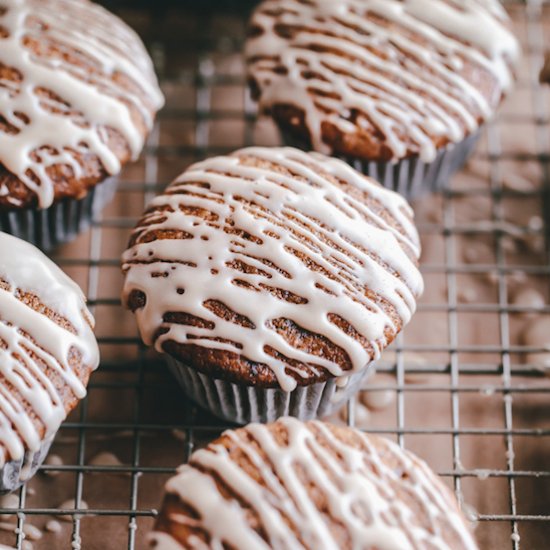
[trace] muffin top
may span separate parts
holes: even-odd
[[[147,132],[152,126],[155,113],[164,103],[149,57],[138,36],[119,19],[98,5],[85,0],[4,0],[0,6],[0,210],[34,206],[45,208],[63,197],[82,198],[88,189],[109,175],[117,174],[125,162],[136,157],[142,149]]]
[[[312,0],[263,0],[252,17],[246,49],[249,76],[254,96],[259,99],[262,110],[269,112],[283,129],[295,138],[309,144],[317,151],[379,161],[397,160],[416,155],[428,162],[435,159],[438,148],[461,141],[491,115],[510,86],[513,76],[511,70],[519,55],[519,45],[509,29],[506,12],[497,0]]]
[[[205,449],[197,451],[166,485],[167,495],[152,538],[156,550],[183,548],[296,549],[317,549],[338,550],[379,548],[406,550],[419,549],[460,550],[477,548],[465,519],[459,510],[454,496],[423,461],[386,439],[367,435],[357,430],[316,421],[304,423],[292,418],[283,418],[272,424],[252,424],[234,431],[228,431]]]
[[[23,458],[25,451],[38,451],[43,440],[55,433],[67,414],[86,393],[85,387],[91,371],[97,367],[99,359],[98,346],[92,330],[94,320],[86,308],[86,300],[80,288],[40,251],[30,244],[0,232],[0,463]]]
[[[263,387],[281,387],[287,391],[333,377],[343,377],[361,369],[379,355],[411,317],[424,284],[416,264],[421,250],[412,212],[405,200],[338,160],[289,148],[257,148],[245,149],[193,165],[152,202],[131,237],[128,250],[123,255],[124,286],[122,302],[135,312],[144,342],[168,353],[198,371],[228,380]]]

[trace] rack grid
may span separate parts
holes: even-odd
[[[550,92],[537,83],[550,30],[550,3],[535,0],[506,2],[525,53],[517,88],[496,120],[487,126],[474,158],[443,195],[419,200],[414,204],[425,250],[422,268],[428,287],[415,319],[383,358],[364,392],[336,419],[393,438],[426,459],[452,488],[473,522],[481,548],[544,549],[550,539],[550,382],[540,364],[548,351],[541,342],[525,342],[525,331],[536,324],[550,326],[550,259],[546,245],[550,224],[545,217],[545,205],[550,206]],[[104,1],[140,32],[152,54],[167,100],[140,160],[122,173],[118,197],[94,223],[89,232],[57,252],[53,258],[85,288],[96,320],[103,360],[90,385],[88,396],[61,428],[48,461],[30,483],[15,495],[0,501],[0,541],[20,549],[82,548],[86,550],[141,548],[156,516],[164,482],[195,448],[213,439],[226,427],[184,399],[160,359],[141,345],[132,315],[120,308],[119,292],[122,281],[118,262],[130,231],[148,201],[191,162],[251,144],[277,145],[279,137],[270,123],[259,118],[247,92],[241,53],[250,1],[160,2]],[[517,299],[526,288],[537,289],[538,299]]]

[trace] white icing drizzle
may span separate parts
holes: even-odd
[[[81,352],[83,365],[93,368],[97,367],[99,360],[98,346],[92,330],[93,320],[86,308],[86,301],[81,289],[41,252],[30,244],[0,232],[0,279],[9,284],[10,290],[0,289],[0,399],[0,463],[8,458],[18,460],[22,458],[26,450],[37,452],[43,441],[55,433],[66,416],[64,404],[54,385],[45,372],[46,368],[53,370],[67,385],[76,397],[83,398],[87,391],[69,363],[69,355],[72,348]],[[16,297],[16,290],[35,295],[44,306],[66,319],[74,329],[73,333],[24,303]],[[45,434],[41,438],[31,419],[29,411],[45,425]],[[26,403],[18,402],[10,389],[10,385],[18,390]]]
[[[57,506],[58,509],[63,510],[73,510],[77,509],[75,499],[68,499]],[[56,516],[61,520],[68,522],[74,521],[74,516],[78,517],[79,514],[66,514]],[[80,500],[78,508],[80,510],[87,510],[89,507],[86,501]]]
[[[77,178],[81,173],[81,168],[73,152],[96,154],[110,175],[120,172],[120,161],[106,143],[106,129],[111,128],[119,132],[126,141],[135,159],[143,147],[144,134],[132,116],[129,104],[138,112],[145,127],[150,128],[153,122],[153,113],[164,104],[151,62],[138,36],[120,20],[99,6],[86,0],[1,0],[0,6],[7,10],[0,18],[0,29],[6,30],[9,36],[0,39],[0,64],[20,72],[21,83],[0,79],[0,116],[17,129],[16,133],[0,132],[0,164],[14,174],[38,196],[40,207],[45,208],[52,204],[54,197],[54,185],[46,170],[52,165],[68,165]],[[46,46],[53,45],[85,62],[82,67],[51,55],[37,56],[22,42],[30,38]],[[49,89],[71,107],[37,95],[37,89]],[[113,79],[122,75],[131,83],[133,90],[127,89]],[[45,109],[45,105],[62,110],[58,113]],[[31,153],[38,154],[38,159],[33,160]]]
[[[313,149],[330,154],[331,148],[323,141],[322,123],[329,122],[345,134],[354,134],[371,124],[380,131],[395,160],[408,156],[411,139],[423,160],[432,161],[437,153],[433,140],[442,137],[451,142],[458,142],[478,128],[478,121],[489,117],[512,81],[511,67],[519,59],[519,44],[509,30],[507,14],[497,0],[313,0],[306,2],[295,0],[264,0],[253,15],[251,27],[262,31],[248,40],[246,48],[250,74],[259,87],[261,108],[267,112],[275,105],[289,104],[303,110]],[[493,98],[487,98],[461,72],[465,61],[473,64],[496,79],[500,88]],[[373,15],[390,22],[393,27],[384,26],[371,19]],[[349,117],[353,110],[363,114],[355,122],[350,122]],[[412,38],[409,33],[421,38],[425,45]],[[282,36],[281,26],[290,30]]]
[[[404,326],[415,310],[415,299],[423,291],[423,282],[415,262],[404,252],[405,247],[417,258],[420,253],[419,237],[412,221],[412,211],[404,199],[354,170],[342,161],[289,148],[257,148],[242,149],[230,156],[212,158],[191,167],[169,187],[166,193],[155,198],[137,230],[138,242],[123,254],[123,266],[126,276],[123,292],[124,304],[134,290],[146,295],[146,305],[135,312],[143,340],[161,352],[165,342],[172,341],[232,352],[272,368],[282,389],[290,391],[296,387],[296,381],[287,370],[303,375],[303,369],[325,368],[335,377],[344,377],[351,372],[330,360],[294,347],[268,324],[277,319],[289,319],[301,328],[322,336],[345,351],[351,363],[352,372],[364,368],[387,344],[386,329],[395,334],[399,329],[381,303],[390,304]],[[362,200],[357,200],[327,178],[326,173],[377,200],[381,210],[402,228],[399,232]],[[246,327],[219,317],[204,304],[215,299],[251,322]],[[185,312],[212,324],[203,328],[167,322],[164,315],[168,312]],[[347,334],[329,319],[330,313],[343,318],[372,345],[372,350],[365,349],[356,336]],[[179,231],[190,236],[184,240],[170,239],[141,242],[151,231]],[[286,358],[299,362],[302,367],[295,367],[266,353],[267,345]],[[297,302],[281,299],[274,291],[280,289],[300,298]],[[237,266],[238,261],[261,271],[256,274]],[[208,213],[208,221],[191,211],[191,207]],[[246,158],[265,164],[260,168],[243,162]],[[273,165],[289,170],[291,177],[273,169]],[[374,292],[379,299],[366,296],[365,289]],[[320,267],[316,270],[307,266],[307,260]],[[239,231],[253,237],[248,240]]]
[[[182,545],[178,541],[167,533],[161,532],[153,532],[148,535],[148,539],[152,547],[158,550],[182,550]]]
[[[50,520],[46,523],[45,528],[45,530],[51,533],[60,533],[62,530],[62,526],[58,521],[54,520]]]
[[[231,443],[254,468],[255,474],[235,461],[223,445],[215,443],[194,453],[191,458],[166,485],[166,493],[175,495],[196,512],[197,520],[183,514],[171,513],[169,522],[199,529],[209,536],[206,544],[198,539],[187,540],[185,549],[221,549],[224,545],[241,550],[339,549],[338,529],[331,529],[330,522],[345,528],[351,549],[408,550],[427,548],[442,550],[477,549],[476,544],[452,495],[423,461],[386,439],[372,437],[353,429],[354,439],[360,442],[359,447],[343,441],[329,425],[318,421],[306,423],[285,417],[276,423],[288,433],[288,446],[279,444],[270,425],[252,424],[240,430],[225,432]],[[184,547],[168,535],[154,533],[158,550],[173,550]],[[309,486],[315,486],[315,493],[323,495],[326,511],[320,510]],[[215,479],[224,483],[231,493],[229,498],[219,492]],[[264,536],[253,528],[251,518],[256,516]]]

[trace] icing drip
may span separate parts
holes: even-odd
[[[65,406],[52,381],[52,376],[60,377],[77,398],[85,397],[86,389],[69,363],[69,357],[73,349],[80,351],[82,364],[95,369],[99,361],[98,346],[91,327],[93,320],[86,308],[86,301],[81,289],[41,252],[30,244],[0,232],[0,280],[8,285],[0,286],[0,450],[0,460],[4,461],[9,457],[15,460],[21,459],[27,449],[34,452],[38,451],[43,440],[54,434],[66,416]],[[59,325],[43,313],[32,308],[17,297],[17,291],[34,295],[47,308],[68,321],[74,332]],[[41,437],[32,421],[33,416],[45,426],[45,433]],[[24,402],[19,402],[12,393],[11,386],[21,394]],[[46,369],[54,373],[48,375]]]
[[[256,11],[250,24],[254,32],[246,47],[250,75],[259,88],[261,108],[266,111],[277,105],[292,105],[302,110],[314,149],[328,154],[332,150],[323,140],[322,123],[331,123],[343,133],[353,135],[367,128],[373,128],[382,134],[382,139],[396,161],[410,154],[411,142],[424,161],[433,161],[437,153],[435,143],[442,138],[447,142],[459,142],[478,128],[479,122],[488,118],[512,82],[511,66],[519,59],[519,45],[507,27],[508,18],[498,0],[344,0],[337,2],[327,0],[265,0]],[[462,71],[466,61],[498,82],[500,90],[489,99]],[[353,112],[359,112],[358,118],[351,122]]]
[[[232,352],[254,362],[270,366],[283,390],[290,391],[297,385],[289,370],[303,377],[303,369],[317,371],[322,367],[338,378],[351,374],[343,365],[294,346],[273,328],[277,319],[288,319],[310,333],[320,335],[346,352],[353,372],[363,368],[388,344],[387,329],[393,337],[408,321],[415,309],[415,300],[424,288],[415,260],[420,254],[418,235],[412,221],[412,211],[403,198],[385,189],[341,161],[288,148],[248,148],[229,156],[209,159],[190,168],[153,202],[134,234],[136,244],[123,255],[123,270],[127,273],[122,297],[125,304],[135,290],[146,294],[145,306],[135,311],[143,340],[162,352],[165,342],[172,341]],[[167,321],[167,312],[183,312],[204,320],[200,327]],[[238,323],[232,318],[222,318],[207,305],[212,301],[220,302],[247,322]],[[328,178],[335,178],[376,201],[377,209],[354,197]],[[344,332],[330,318],[337,315],[368,341],[368,346],[362,345],[356,334]],[[176,233],[176,237],[154,240],[147,238],[157,232],[164,234]],[[289,360],[300,363],[300,367],[267,352],[268,347]]]
[[[166,493],[175,495],[196,513],[196,520],[184,513],[173,513],[167,518],[169,522],[208,535],[206,543],[191,535],[185,542],[185,548],[195,549],[231,547],[240,549],[317,549],[337,550],[342,547],[341,528],[345,529],[349,543],[343,546],[354,549],[407,550],[430,548],[442,550],[477,549],[476,545],[451,493],[437,478],[424,462],[385,439],[368,436],[357,430],[337,430],[322,422],[303,423],[295,419],[283,418],[273,425],[252,424],[241,430],[224,432],[232,453],[224,445],[215,443],[194,453],[191,458],[166,485]],[[184,548],[177,541],[164,533],[154,534],[158,550]],[[287,433],[288,445],[281,443],[281,428]],[[226,488],[223,496],[214,480],[219,480]]]
[[[179,544],[177,540],[170,536],[169,534],[161,532],[154,532],[149,534],[149,540],[154,548],[160,550],[181,550],[182,548],[181,544]]]
[[[0,38],[0,67],[12,72],[12,78],[0,77],[0,122],[3,118],[13,131],[0,131],[0,164],[16,176],[37,195],[40,207],[47,208],[54,201],[54,184],[47,172],[48,168],[57,165],[67,165],[77,179],[81,174],[81,167],[74,154],[96,154],[109,174],[117,174],[121,167],[120,160],[107,144],[107,129],[115,130],[125,139],[133,157],[137,157],[143,146],[144,128],[152,128],[153,114],[163,103],[151,62],[138,36],[116,17],[97,5],[85,0],[2,0],[0,14]],[[38,43],[42,54],[36,55],[28,44]],[[45,97],[41,90],[48,90],[60,99]],[[56,48],[62,53],[58,54],[48,48]],[[134,117],[142,118],[140,124]]]

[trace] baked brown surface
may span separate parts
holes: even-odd
[[[276,375],[267,365],[249,360],[244,355],[225,350],[214,349],[187,342],[183,343],[169,339],[162,344],[163,351],[196,370],[212,377],[238,383],[260,387],[279,387]],[[270,327],[294,347],[338,364],[345,371],[352,369],[350,358],[342,348],[320,335],[300,327],[290,319],[280,318],[270,321]],[[185,241],[194,237],[178,229],[158,229],[149,227],[166,219],[166,212],[173,212],[172,208],[153,205],[148,208],[131,236],[124,262],[124,270],[126,274],[140,261],[131,257],[132,247],[145,243],[154,243],[169,239],[181,240],[181,262],[189,261],[185,252]],[[408,234],[388,209],[368,192],[330,174],[310,157],[310,168],[353,197],[361,201],[402,235]],[[376,293],[363,281],[353,280],[351,284],[353,293],[357,293],[357,301],[363,295],[374,301],[392,321],[386,325],[383,338],[375,344],[383,348],[391,343],[404,324],[393,305],[381,295]],[[285,370],[298,384],[304,386],[329,379],[333,376],[327,369],[318,365],[312,366],[284,357],[271,348],[267,353],[293,367]],[[153,339],[155,341],[166,332],[170,323],[194,327],[214,328],[214,323],[183,311],[166,311]],[[267,169],[276,173],[296,178],[301,178],[282,165],[256,157],[245,150],[234,153],[241,165]],[[180,212],[199,217],[198,226],[216,224],[217,220],[210,211],[193,207],[185,203],[185,191],[169,188],[165,196],[181,196]],[[251,321],[231,310],[226,304],[213,299],[204,304],[216,317],[232,320],[234,324],[247,328],[251,327]],[[360,343],[372,360],[376,354],[374,344],[359,334],[347,320],[339,316],[329,313],[330,321]],[[126,306],[134,312],[142,309],[149,300],[155,300],[155,295],[146,295],[143,290],[132,289],[126,297]],[[154,262],[160,261],[159,273],[153,273],[152,277],[166,277],[167,289],[170,282],[170,260],[155,258],[152,250],[146,261]],[[279,299],[299,304],[308,302],[300,296],[290,294],[283,289],[264,286],[262,290],[277,295]],[[237,280],[239,273],[259,273],[260,269],[248,263],[244,260],[232,262],[231,267]],[[227,233],[234,232],[246,241],[251,241],[254,237],[236,228],[234,220],[226,219],[217,224]],[[418,259],[414,251],[404,242],[395,242],[395,246],[400,246],[411,261],[411,266],[418,266]],[[296,256],[312,271],[321,270],[321,266],[313,264],[305,254],[296,251]],[[274,214],[255,205],[246,206],[259,209],[253,215],[259,220]],[[360,249],[362,253],[366,253],[387,269],[387,265],[376,255],[376,251]],[[394,273],[404,283],[406,274]],[[196,182],[186,182],[185,186],[192,186]],[[374,222],[365,217],[364,221],[369,224]],[[193,199],[193,191],[189,190],[189,198]],[[325,258],[334,264],[335,259]],[[305,244],[312,243],[305,238]]]
[[[59,71],[64,71],[83,81],[81,70],[86,76],[86,82],[93,83],[99,91],[103,88],[102,80],[112,83],[116,91],[115,97],[127,106],[133,123],[140,134],[144,136],[148,133],[147,123],[132,97],[137,97],[140,103],[153,117],[156,111],[153,98],[149,97],[142,85],[127,75],[117,71],[108,74],[96,60],[62,40],[51,36],[38,18],[34,16],[26,19],[25,23],[28,33],[21,45],[28,53],[45,64],[59,62]],[[55,164],[45,169],[54,184],[54,203],[66,198],[82,199],[89,190],[109,176],[99,157],[91,151],[87,152],[65,148],[80,166],[81,174],[76,174],[70,166],[65,164]],[[0,162],[0,211],[37,206],[38,201],[36,194]],[[64,117],[69,117],[78,124],[89,125],[83,114],[75,110],[67,100],[58,96],[51,90],[41,88],[33,91],[43,110]],[[98,131],[104,134],[106,144],[123,165],[132,159],[130,148],[123,135],[113,128],[99,126]],[[15,97],[25,77],[18,69],[0,63],[0,88],[10,89],[10,97]],[[0,102],[0,133],[16,134],[19,130],[2,115],[3,109],[10,109],[9,98]],[[53,148],[46,146],[30,154],[34,162],[40,159],[37,153],[57,152]],[[28,123],[29,119],[26,113],[17,113],[18,118]],[[4,32],[0,32],[0,50],[2,47],[2,40],[8,36],[5,27]],[[38,183],[37,177],[29,170],[26,175]],[[0,9],[0,31],[2,28],[2,17],[8,12]],[[112,25],[121,25],[118,19],[113,15]]]
[[[34,310],[43,314],[47,318],[76,335],[76,331],[69,320],[63,317],[43,304],[37,295],[22,291],[16,287],[10,286],[8,282],[0,278],[0,289],[10,292],[19,300]],[[66,414],[73,410],[78,403],[79,399],[65,381],[59,373],[44,363],[29,347],[24,346],[53,385],[63,404]],[[7,389],[16,400],[23,405],[39,436],[44,438],[46,427],[31,405],[26,401],[17,388],[10,384],[8,380],[0,372],[0,386]],[[86,386],[94,367],[83,363],[81,353],[74,345],[69,351],[68,364],[81,382]],[[49,355],[48,349],[40,348],[32,335],[20,330],[20,334],[33,346],[37,346]],[[4,455],[7,461],[11,458],[6,449],[0,446],[0,456]],[[8,349],[8,343],[0,339],[0,348],[4,350]],[[22,359],[14,356],[24,368],[25,363]],[[2,312],[0,310],[0,323],[5,323]]]
[[[316,104],[315,110],[321,114],[321,141],[328,146],[333,154],[360,159],[386,162],[395,157],[383,128],[378,124],[361,108],[347,109],[343,104],[335,109],[319,104],[318,100],[328,97],[341,100],[340,94],[324,77],[320,78],[327,89],[319,89],[313,81],[318,75],[306,60],[301,60],[301,65],[296,69],[302,74],[305,92]],[[279,93],[271,89],[272,82],[278,75],[287,75],[289,68],[278,53],[260,54],[252,46],[247,50],[248,78],[253,98],[261,103],[269,95],[269,105],[263,109],[265,114],[271,115],[279,127],[305,150],[313,149],[318,150],[311,138],[311,129],[307,124],[305,111],[290,92],[285,100],[272,100]],[[326,19],[320,7],[316,17],[299,26],[288,25],[284,17],[293,11],[291,7],[275,7],[272,2],[265,1],[259,5],[251,20],[248,33],[249,39],[265,36],[268,26],[264,21],[269,20],[275,36],[290,45],[308,50],[308,36],[316,36],[317,40],[312,50],[318,53],[321,65],[323,56],[332,55],[352,61],[354,65],[368,69],[370,75],[379,76],[388,74],[328,44],[323,45],[323,38],[342,37],[339,33],[332,34],[319,28],[319,22]],[[454,69],[455,74],[461,77],[483,96],[492,110],[496,109],[504,97],[504,90],[493,72],[466,56],[461,56],[461,67]],[[377,46],[369,46],[367,50],[385,64],[405,67],[411,63],[418,66],[414,72],[423,74],[429,82],[429,74],[436,76],[433,71],[419,56],[414,58],[407,52],[382,40]],[[436,52],[438,47],[413,30],[382,17],[372,12],[361,13],[365,21],[408,38],[414,43],[428,52]],[[411,129],[405,124],[397,122],[397,136],[407,149],[401,159],[419,155],[421,151],[411,135]],[[473,117],[479,126],[487,118],[473,102],[457,93],[455,97]],[[435,101],[460,127],[467,138],[470,133],[463,120],[439,102]],[[429,137],[437,149],[452,143],[448,136],[431,133]],[[326,114],[336,114],[348,123],[345,131],[339,126],[324,119]],[[422,88],[410,92],[418,99],[434,101]],[[379,89],[365,96],[376,101],[385,97],[386,91]],[[348,77],[364,85],[377,86],[354,73],[349,73]],[[406,82],[397,76],[392,76],[393,83],[411,91]],[[350,44],[354,44],[351,34],[343,37]],[[273,79],[263,73],[265,67],[271,67],[266,73],[272,72]],[[446,88],[441,88],[440,92],[447,93]]]
[[[329,454],[343,465],[344,458],[338,454],[336,445],[328,440],[318,424],[323,424],[343,447],[349,446],[364,453],[364,463],[371,476],[379,479],[387,498],[404,503],[412,514],[396,521],[396,528],[402,529],[411,544],[410,531],[420,528],[438,534],[446,545],[442,547],[458,550],[466,547],[451,522],[457,519],[462,523],[460,529],[467,533],[470,529],[457,504],[454,495],[428,467],[414,455],[406,453],[412,464],[404,469],[402,459],[404,451],[394,446],[388,446],[386,439],[368,434],[368,448],[357,431],[352,428],[325,423],[307,422],[306,426]],[[281,511],[281,518],[292,530],[298,538],[303,549],[315,550],[306,542],[305,535],[311,526],[296,523],[298,518],[285,516],[283,501],[267,487],[262,467],[275,468],[268,455],[249,430],[245,427],[223,435],[206,447],[209,453],[220,454],[219,447],[228,451],[225,460],[230,460],[265,490],[264,498],[273,503],[274,507]],[[182,548],[196,548],[195,539],[200,540],[210,549],[211,537],[207,526],[209,518],[202,518],[193,505],[194,496],[192,492],[183,496],[167,493],[155,526],[155,531],[167,533],[181,544]],[[348,530],[330,510],[330,496],[324,493],[312,478],[309,472],[293,462],[289,462],[287,467],[296,469],[300,481],[313,505],[321,512],[324,521],[341,550],[352,549],[352,540]],[[238,506],[245,510],[248,522],[252,529],[269,545],[269,540],[263,525],[263,520],[252,503],[246,501],[230,482],[226,483],[218,471],[208,469],[191,455],[189,467],[211,477],[220,493],[227,501],[227,506]],[[289,431],[281,420],[266,426],[282,450],[289,445]],[[421,471],[424,477],[423,485],[431,485],[431,496],[434,500],[432,504],[427,503],[420,494],[411,488],[410,478],[414,479]],[[387,468],[401,473],[392,478],[382,477],[371,458],[375,452]],[[427,508],[436,502],[434,496],[438,492],[445,503],[444,515],[434,514],[431,519],[427,513]],[[284,491],[284,498],[293,499],[288,482],[280,478]],[[243,452],[242,441],[254,449],[254,462],[248,450]],[[325,470],[327,478],[332,478],[333,474],[327,466]],[[369,524],[372,520],[365,511],[365,524]],[[376,550],[377,546],[368,545],[364,550]],[[433,548],[427,542],[425,546],[413,546],[417,548]],[[224,548],[236,550],[231,544],[224,544]],[[163,550],[163,545],[159,543],[158,550]],[[435,507],[442,506],[440,499]]]

